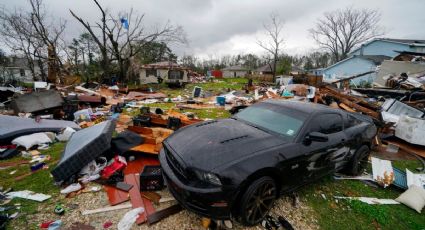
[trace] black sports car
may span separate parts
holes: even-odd
[[[159,156],[165,179],[171,192],[181,205],[187,209],[206,217],[221,219],[235,218],[245,225],[255,225],[263,219],[280,193],[292,191],[301,186],[336,171],[343,171],[354,175],[362,172],[367,161],[372,140],[377,130],[371,118],[358,114],[350,113],[318,104],[298,102],[270,100],[252,105],[228,119],[208,121],[185,127],[177,131],[165,140]]]

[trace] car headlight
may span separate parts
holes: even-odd
[[[195,172],[198,178],[203,181],[208,182],[215,185],[221,186],[222,184],[220,180],[217,175],[213,174],[214,173],[203,172],[196,170]]]

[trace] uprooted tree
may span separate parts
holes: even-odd
[[[144,14],[137,14],[131,9],[125,13],[120,13],[114,16],[106,9],[101,6],[97,0],[93,0],[100,12],[100,17],[99,21],[92,23],[83,19],[70,10],[71,15],[81,23],[92,37],[99,48],[101,57],[101,66],[103,70],[103,76],[107,78],[111,77],[111,63],[116,63],[118,66],[118,81],[128,81],[131,76],[129,69],[132,59],[144,49],[145,45],[157,42],[172,43],[170,42],[186,43],[186,36],[182,27],[172,25],[169,21],[162,26],[157,26],[149,29],[143,24]]]
[[[310,29],[309,31],[314,40],[323,48],[329,51],[332,55],[335,62],[345,59],[352,49],[364,42],[376,37],[381,36],[384,34],[383,28],[379,26],[381,16],[379,10],[367,9],[358,9],[352,7],[324,13],[323,18],[319,18],[314,28]]]
[[[269,63],[270,66],[273,72],[273,82],[275,82],[276,74],[276,69],[278,61],[279,53],[283,45],[284,40],[282,31],[284,22],[279,18],[277,14],[272,13],[270,16],[271,22],[267,24],[263,24],[264,29],[268,38],[267,40],[263,41],[257,40],[257,44],[265,50],[271,55],[271,59],[270,59],[272,63]]]

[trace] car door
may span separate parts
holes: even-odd
[[[334,170],[335,170],[336,164],[339,160],[344,158],[348,153],[349,149],[346,144],[347,137],[346,136],[343,129],[343,117],[338,113],[327,113],[323,114],[319,114],[311,119],[309,123],[308,128],[304,134],[304,139],[309,133],[316,132],[327,135],[328,141],[309,141],[305,139],[302,140],[300,146],[300,151],[303,155],[303,161],[302,165],[305,165],[303,174],[304,176],[303,181],[307,182],[323,176]]]

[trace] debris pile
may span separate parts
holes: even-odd
[[[403,72],[399,75],[386,78],[386,88],[349,88],[344,80],[328,84],[319,82],[309,85],[309,80],[299,84],[274,85],[250,81],[239,90],[221,89],[220,93],[202,89],[202,84],[213,84],[208,77],[193,75],[191,81],[197,83],[192,92],[185,89],[180,91],[181,95],[173,97],[169,94],[144,88],[130,90],[126,87],[110,87],[94,83],[71,86],[39,87],[33,92],[27,92],[23,89],[0,88],[2,104],[0,119],[0,160],[13,158],[11,161],[0,162],[0,168],[21,166],[28,166],[28,172],[14,178],[18,181],[44,170],[50,170],[54,181],[60,187],[60,195],[69,198],[77,197],[80,193],[91,193],[103,190],[107,195],[109,206],[96,209],[81,211],[82,216],[131,208],[117,225],[127,230],[133,223],[142,224],[154,224],[162,219],[179,212],[182,208],[170,197],[162,197],[157,191],[166,190],[159,165],[158,154],[165,139],[180,128],[203,121],[191,113],[181,113],[180,110],[202,110],[215,109],[234,113],[256,102],[269,99],[293,100],[324,104],[334,108],[367,115],[373,118],[379,129],[373,149],[383,159],[371,158],[373,175],[356,179],[374,181],[383,187],[394,185],[407,191],[394,201],[367,197],[335,197],[339,199],[356,199],[369,204],[405,204],[420,212],[420,208],[410,202],[407,196],[424,191],[425,181],[424,166],[419,174],[408,170],[403,171],[396,168],[386,159],[401,155],[408,155],[422,161],[425,154],[425,143],[423,137],[425,133],[425,94],[422,75],[409,76]],[[27,190],[19,191],[2,190],[0,196],[1,201],[17,197],[43,202],[52,196]],[[67,144],[59,160],[55,160],[45,150],[55,142],[63,142]],[[157,210],[158,204],[170,203],[169,207],[161,210]],[[52,221],[42,226],[61,225],[62,222]],[[277,221],[269,216],[264,225]],[[66,211],[57,206],[57,212],[66,215]],[[166,105],[169,109],[161,109],[157,105]],[[349,179],[341,176],[336,179]]]

